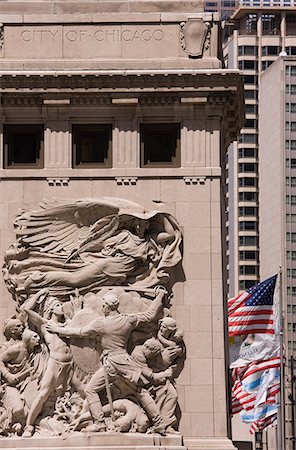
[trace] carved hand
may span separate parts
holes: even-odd
[[[59,326],[55,324],[52,322],[49,321],[45,323],[46,330],[52,333],[59,333]]]
[[[45,288],[41,289],[38,293],[38,298],[37,303],[41,303],[48,295],[49,294],[49,290],[48,288]]]

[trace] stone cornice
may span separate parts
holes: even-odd
[[[1,74],[0,79],[0,92],[3,106],[26,105],[42,105],[60,107],[67,107],[73,105],[107,105],[118,107],[118,102],[113,99],[120,99],[120,104],[130,107],[173,104],[185,108],[191,103],[197,110],[204,104],[207,116],[216,116],[222,118],[228,129],[228,137],[227,142],[233,140],[242,126],[244,117],[243,88],[242,80],[238,72],[218,70],[214,71],[172,71],[165,73],[156,72],[151,74],[139,71],[114,72],[107,74],[94,73],[68,74],[24,73]],[[65,103],[60,104],[61,97]]]

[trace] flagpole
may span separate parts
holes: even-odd
[[[286,441],[285,438],[285,398],[284,373],[284,369],[283,334],[283,311],[282,274],[282,269],[279,265],[279,324],[280,356],[280,404],[278,410],[277,440],[278,442],[278,450],[285,450],[286,446],[285,445]]]

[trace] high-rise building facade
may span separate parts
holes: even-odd
[[[239,5],[239,0],[213,0],[211,1],[205,0],[205,11],[212,12],[219,12],[221,16],[222,20],[223,20],[231,16],[233,12]]]
[[[296,10],[290,7],[271,6],[264,8],[260,7],[240,7],[233,15],[226,29],[226,38],[224,44],[225,61],[228,67],[240,69],[244,73],[245,96],[246,120],[238,141],[229,148],[227,166],[227,179],[228,187],[227,191],[228,203],[227,211],[228,217],[227,225],[228,253],[228,288],[230,296],[248,288],[259,280],[259,264],[260,260],[259,229],[260,206],[258,200],[259,186],[258,179],[260,168],[260,162],[258,158],[258,113],[260,94],[260,82],[262,73],[277,59],[282,52],[292,55],[296,54]]]
[[[286,450],[294,449],[292,438],[295,437],[295,424],[293,418],[291,397],[293,386],[293,380],[291,380],[291,357],[296,357],[296,192],[296,56],[282,56],[262,75],[260,91],[259,118],[259,142],[260,174],[259,186],[260,216],[260,247],[261,251],[260,272],[262,278],[277,272],[280,265],[282,269],[281,286],[282,296],[285,362],[285,397]]]

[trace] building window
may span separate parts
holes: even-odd
[[[296,324],[294,321],[293,323],[289,322],[288,321],[287,328],[288,326],[288,331],[290,331],[291,333],[291,331],[295,333],[296,331]],[[295,343],[295,350],[296,348],[296,341]]]
[[[246,114],[257,114],[257,105],[252,105],[246,104],[245,106],[245,110]]]
[[[295,296],[296,294],[296,286],[288,286],[287,289],[287,295],[290,295]],[[288,305],[287,308],[288,311],[287,312],[293,312],[293,313],[296,312],[296,305],[293,305],[293,309],[291,307],[291,305]],[[289,311],[289,306],[290,308],[291,309],[292,309],[292,311],[291,310]]]
[[[239,222],[239,230],[242,231],[257,231],[258,226],[256,221],[241,221],[243,222]]]
[[[256,216],[257,214],[257,207],[245,206],[241,207],[239,207],[239,216]]]
[[[296,150],[296,140],[286,140],[285,142],[285,146],[286,150]]]
[[[141,154],[141,167],[180,167],[180,125],[175,123],[167,123],[165,124],[142,124],[140,128]]]
[[[251,288],[255,284],[254,280],[240,280],[239,283],[239,289],[241,290],[245,290]]]
[[[246,177],[242,178],[239,178],[239,186],[242,187],[257,187],[258,183],[257,178],[250,177]]]
[[[239,151],[239,158],[257,158],[257,148],[240,148]]]
[[[4,125],[3,130],[4,156],[4,168],[43,168],[44,150],[44,125],[36,124],[37,125],[29,124],[27,125]]]
[[[240,192],[239,195],[239,201],[242,202],[256,202],[257,200],[257,192]]]
[[[244,260],[256,260],[257,262],[258,256],[258,251],[244,250],[239,252],[239,258],[241,261]]]
[[[240,134],[239,139],[239,143],[248,143],[257,144],[258,142],[258,138],[257,134]]]
[[[286,195],[286,204],[295,206],[296,204],[296,195]]]
[[[296,241],[296,233],[294,232],[287,232],[286,235],[286,241],[289,242],[295,243]]]
[[[281,50],[281,48],[277,46],[263,46],[262,49],[262,56],[274,55],[278,56]]]
[[[286,168],[295,169],[296,167],[296,159],[292,158],[288,159],[286,159]]]
[[[244,75],[243,80],[244,78],[244,83],[247,84],[251,84],[256,85],[258,81],[258,77],[254,75]]]
[[[285,72],[287,76],[296,76],[296,66],[286,66],[286,68]],[[295,50],[293,54],[296,55],[296,51],[296,47],[291,47]],[[289,54],[288,51],[287,53]],[[287,49],[286,50],[287,52]]]
[[[239,46],[238,48],[238,52],[239,56],[248,55],[257,56],[258,53],[257,46]]]
[[[286,103],[286,107],[285,108],[286,112],[292,113],[296,113],[296,103]]]
[[[287,251],[286,254],[288,260],[296,260],[296,251]]]
[[[291,47],[286,47],[286,49],[285,49],[287,53],[287,55],[296,55],[296,47],[294,46],[289,46]],[[296,75],[296,69],[295,71],[296,67],[294,66],[290,66],[293,71],[294,68],[294,73],[291,73],[291,75]]]
[[[296,177],[286,177],[286,186],[295,187],[296,187]]]
[[[293,269],[288,268],[287,271],[287,276],[290,278],[296,278],[296,269],[292,268]]]
[[[262,66],[262,71],[266,70],[268,67],[272,65],[274,61],[262,61],[261,68]]]
[[[239,172],[257,172],[257,170],[258,168],[256,163],[240,163],[239,166]]]
[[[263,35],[278,35],[280,32],[280,23],[281,17],[279,13],[278,15],[272,14],[262,14],[262,27]]]
[[[296,223],[296,214],[286,214],[286,223]]]
[[[286,121],[285,126],[286,131],[291,132],[292,132],[296,131],[296,123],[295,121],[289,122],[291,121]]]
[[[72,143],[73,155],[73,167],[111,167],[111,154],[112,132],[112,125],[102,124],[103,125],[95,124],[75,124],[72,128],[72,135],[73,139]]]
[[[257,120],[253,119],[246,119],[244,124],[244,128],[252,128],[256,129],[257,127]]]
[[[239,245],[242,246],[256,246],[258,242],[258,240],[257,236],[239,236]]]
[[[258,63],[257,61],[249,60],[242,60],[244,61],[239,61],[239,69],[242,70],[257,70],[258,68]]]
[[[286,84],[285,90],[286,94],[292,94],[292,95],[296,94],[296,85],[294,84],[288,85],[290,84]]]
[[[254,275],[258,276],[258,267],[255,265],[242,265],[244,266],[240,266],[239,269],[240,275]]]
[[[258,91],[256,90],[245,90],[244,93],[245,99],[253,99],[257,100],[258,98]]]

